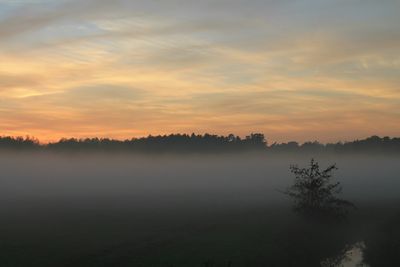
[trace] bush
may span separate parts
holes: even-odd
[[[330,182],[334,171],[338,169],[335,164],[331,165],[325,169],[321,171],[318,163],[312,158],[309,168],[299,168],[296,164],[290,167],[291,172],[295,175],[295,179],[294,184],[287,189],[284,193],[294,200],[294,211],[309,218],[343,218],[347,216],[349,209],[355,207],[351,202],[341,199],[335,196],[341,193],[342,188],[339,182],[334,183]]]

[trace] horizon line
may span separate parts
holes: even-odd
[[[226,135],[222,134],[218,134],[206,133],[202,134],[192,133],[180,133],[158,134],[149,134],[145,136],[140,136],[136,137],[124,138],[100,137],[96,136],[88,137],[62,137],[56,140],[52,141],[41,141],[41,139],[36,137],[32,135],[0,135],[0,139],[6,138],[10,138],[15,139],[21,138],[25,140],[31,140],[36,142],[40,145],[46,145],[58,143],[64,140],[73,140],[80,141],[97,139],[100,140],[108,140],[120,142],[135,140],[146,139],[150,137],[158,137],[181,136],[189,136],[189,137],[193,135],[198,136],[202,136],[210,135],[208,136],[228,137],[232,135],[235,137],[238,137],[244,140],[254,134],[263,134],[266,145],[281,144],[286,144],[290,143],[295,142],[300,145],[308,143],[314,143],[316,142],[323,145],[332,144],[347,143],[357,141],[366,140],[370,138],[377,137],[381,139],[388,138],[393,139],[400,138],[400,136],[390,136],[388,135],[382,136],[375,134],[367,136],[363,138],[356,138],[352,140],[340,140],[332,142],[322,142],[318,140],[314,139],[315,140],[300,141],[292,140],[284,142],[270,141],[264,133],[260,132],[252,132],[247,135],[238,135],[231,133]]]

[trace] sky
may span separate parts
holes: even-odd
[[[63,137],[108,137],[122,139],[142,136],[175,133],[202,133],[247,135],[252,132],[263,132],[268,140],[276,142],[319,140],[323,142],[343,141],[363,138],[373,135],[400,136],[400,1],[396,0],[203,0],[153,0],[141,1],[129,0],[0,0],[0,135],[33,136],[44,142],[53,141]]]

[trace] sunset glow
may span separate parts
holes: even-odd
[[[205,133],[245,135],[252,132],[263,132],[270,141],[310,140],[331,141],[350,140],[376,135],[400,136],[400,1],[304,1],[176,0],[154,1],[103,0],[68,1],[52,0],[0,0],[0,135],[32,135],[44,142],[56,140],[62,137],[108,137],[121,139],[141,136],[174,133]]]

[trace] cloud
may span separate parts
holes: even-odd
[[[2,113],[0,127],[10,133],[30,133],[50,139],[68,135],[111,135],[116,138],[153,133],[188,132],[246,133],[261,130],[276,140],[282,140],[286,134],[292,139],[304,140],[310,138],[333,140],[335,136],[346,137],[346,131],[351,128],[351,135],[360,135],[399,132],[397,107],[400,103],[399,86],[400,48],[398,1],[367,1],[361,6],[355,2],[315,1],[274,1],[256,0],[184,1],[174,0],[158,1],[96,0],[74,1],[21,1],[12,5],[7,1],[0,1],[0,109]]]
[[[40,85],[41,84],[41,80],[39,77],[22,75],[11,74],[1,73],[0,71],[0,92],[5,91],[11,89],[23,87],[35,87]]]

